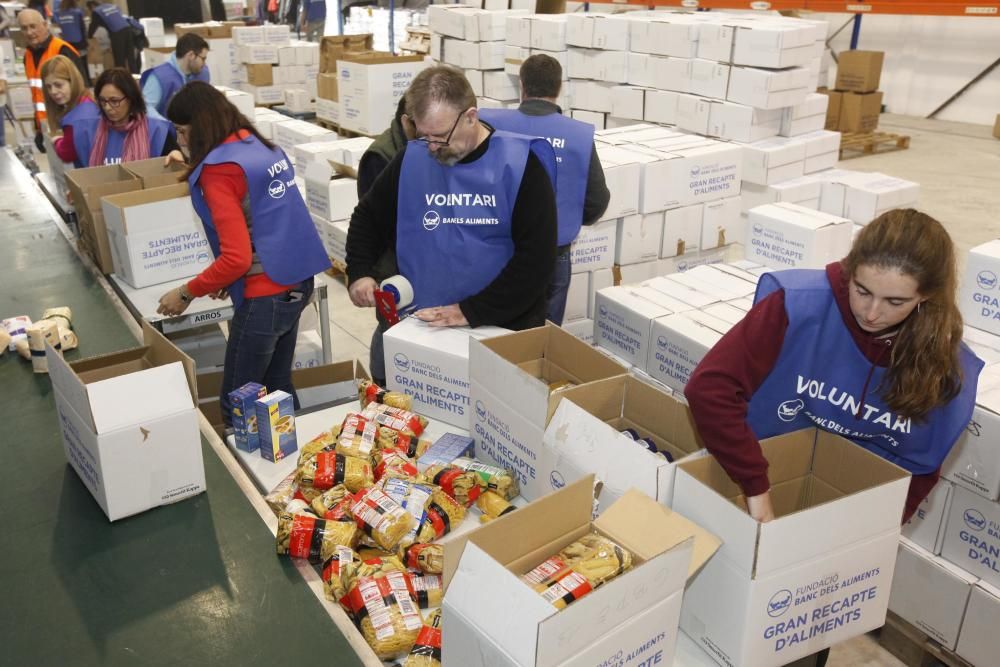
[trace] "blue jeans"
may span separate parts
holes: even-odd
[[[300,407],[292,382],[291,373],[300,316],[312,296],[314,279],[310,278],[296,288],[271,296],[244,299],[230,322],[220,399],[224,424],[231,427],[231,408],[228,401],[228,393],[251,381],[265,385],[268,392],[282,390],[293,396],[295,409]]]
[[[558,325],[562,324],[566,308],[567,295],[572,273],[572,265],[571,261],[572,253],[568,251],[558,256],[556,260],[555,269],[547,294],[547,319]]]

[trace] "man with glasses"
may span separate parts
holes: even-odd
[[[17,16],[18,23],[27,43],[24,55],[25,76],[29,84],[35,111],[35,125],[36,129],[35,144],[39,151],[44,152],[44,147],[41,130],[45,123],[46,116],[41,69],[44,63],[57,55],[63,55],[70,59],[77,67],[81,67],[78,53],[73,46],[50,33],[48,23],[41,13],[33,9],[24,9]]]
[[[556,102],[562,85],[562,68],[557,60],[545,54],[535,54],[526,59],[519,69],[521,103],[518,109],[484,109],[480,117],[498,129],[546,138],[552,144],[557,158],[558,246],[554,277],[549,289],[547,318],[558,325],[563,323],[569,285],[572,273],[571,245],[579,233],[581,226],[594,224],[606,211],[610,198],[602,167],[594,145],[594,125],[565,117]]]
[[[206,64],[209,51],[209,46],[206,40],[200,36],[190,32],[182,35],[178,40],[174,52],[167,61],[142,73],[140,80],[143,96],[149,108],[155,109],[157,113],[164,117],[170,101],[181,88],[188,83],[196,80],[210,83],[210,72]]]
[[[386,249],[396,248],[400,272],[414,287],[416,316],[434,326],[494,325],[517,330],[540,326],[545,320],[547,288],[552,277],[556,248],[555,156],[550,145],[542,139],[498,131],[480,121],[473,89],[460,70],[445,65],[422,70],[406,93],[407,115],[412,119],[417,137],[396,155],[357,206],[351,218],[347,242],[347,257],[350,299],[358,307],[374,306],[375,264]]]

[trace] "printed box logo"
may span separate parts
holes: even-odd
[[[566,482],[562,474],[558,471],[552,471],[550,474],[550,484],[553,489],[560,489],[564,487]]]
[[[764,229],[762,224],[756,222],[753,226],[753,230],[754,234],[759,235],[763,234]]]
[[[668,341],[663,335],[657,337],[657,345],[658,349],[663,350],[667,349]]]
[[[699,176],[701,172],[701,168],[699,166],[695,166],[691,168],[690,172],[690,176],[693,178]]]
[[[782,616],[790,609],[793,597],[791,592],[785,588],[777,592],[772,596],[767,605],[767,612],[770,617],[775,618]]]
[[[485,407],[482,401],[477,400],[475,408],[477,416],[480,422],[485,422],[487,418],[487,412]]]
[[[396,353],[393,358],[394,364],[399,371],[403,372],[407,372],[410,367],[410,361],[406,355],[402,353]]]
[[[608,315],[608,311],[606,307],[607,306],[602,305],[599,308],[599,313],[601,317],[605,317]]]
[[[971,508],[964,511],[964,517],[963,517],[967,526],[971,529],[978,532],[984,530],[987,522],[985,516],[976,509]]]
[[[997,287],[998,280],[997,276],[994,272],[986,270],[979,273],[976,278],[978,286],[982,289],[987,290],[991,290]]]

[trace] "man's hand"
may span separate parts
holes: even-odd
[[[468,326],[468,322],[457,303],[452,305],[423,309],[416,311],[414,316],[434,327],[463,326]]]
[[[173,163],[186,164],[185,158],[182,152],[176,149],[171,151],[168,155],[164,157],[164,161],[163,163],[164,167],[169,167]]]
[[[181,298],[181,288],[175,288],[161,296],[156,313],[170,317],[181,315],[188,307],[190,304]]]
[[[353,304],[358,307],[375,307],[375,302],[374,293],[377,287],[377,282],[372,278],[366,277],[357,280],[349,285],[349,295]]]
[[[759,522],[764,523],[774,520],[775,516],[771,500],[769,490],[765,493],[747,498],[747,505],[748,511],[752,518]]]

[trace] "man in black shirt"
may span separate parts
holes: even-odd
[[[401,274],[413,284],[417,317],[433,326],[493,325],[519,330],[544,324],[547,286],[551,280],[556,252],[557,227],[554,182],[555,159],[551,147],[543,140],[496,131],[479,120],[474,93],[461,71],[447,66],[430,67],[417,76],[407,93],[407,115],[413,120],[418,140],[409,144],[394,157],[353,212],[346,244],[350,296],[356,307],[374,306],[375,263],[385,250],[396,247]]]

